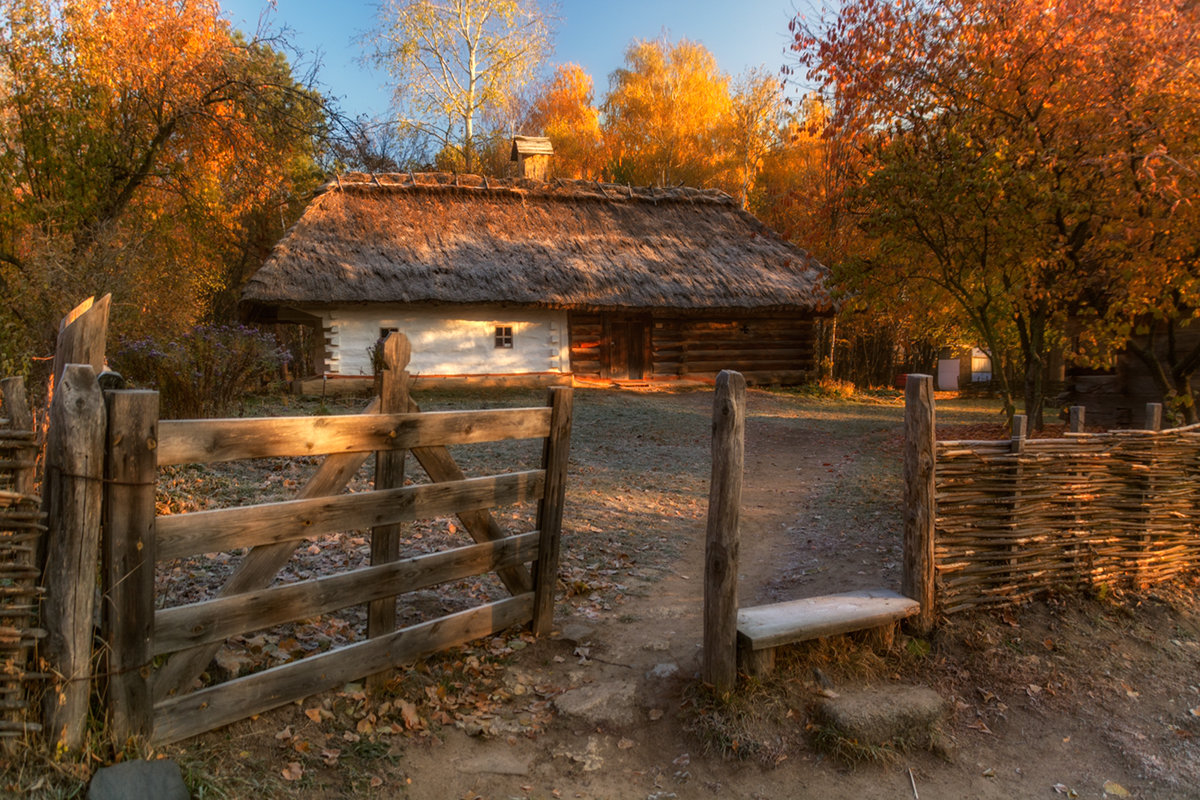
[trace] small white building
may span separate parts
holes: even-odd
[[[499,378],[543,383],[570,380],[572,375],[608,379],[710,377],[723,368],[740,369],[750,381],[799,382],[816,366],[815,329],[832,310],[824,267],[737,207],[729,196],[713,190],[638,188],[587,181],[496,179],[438,173],[369,175],[354,173],[328,182],[246,285],[242,305],[253,320],[311,325],[319,348],[300,372],[329,381],[373,376],[371,349],[390,330],[404,331],[413,346],[409,371],[418,379]]]

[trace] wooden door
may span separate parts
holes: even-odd
[[[608,378],[642,380],[649,369],[649,339],[650,324],[649,320],[641,317],[608,317],[607,324]]]

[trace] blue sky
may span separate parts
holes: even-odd
[[[685,37],[703,43],[715,56],[723,71],[735,75],[747,68],[762,65],[775,72],[783,65],[788,20],[800,9],[809,14],[815,0],[562,0],[553,63],[577,62],[594,77],[598,100],[607,88],[609,73],[622,65],[624,52],[631,39],[654,39],[665,30],[673,41]],[[370,0],[221,0],[226,15],[238,28],[253,34],[264,12],[272,30],[285,29],[294,46],[305,55],[291,58],[301,71],[319,53],[318,87],[328,95],[341,98],[343,110],[353,115],[383,116],[392,97],[384,75],[359,63],[362,49],[356,40],[373,26],[378,3]]]

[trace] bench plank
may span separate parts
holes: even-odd
[[[916,614],[921,610],[918,602],[889,589],[870,589],[801,599],[787,602],[744,608],[738,612],[738,638],[741,645],[755,651],[816,638],[882,626]]]

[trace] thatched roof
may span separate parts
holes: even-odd
[[[831,303],[824,284],[828,271],[803,251],[787,243],[718,190],[638,188],[581,181],[538,182],[520,179],[503,180],[435,173],[370,175],[351,173],[326,184],[246,286],[242,300],[254,306],[367,303],[431,304],[489,304],[591,310],[671,308],[680,310],[733,309],[826,311]]]

